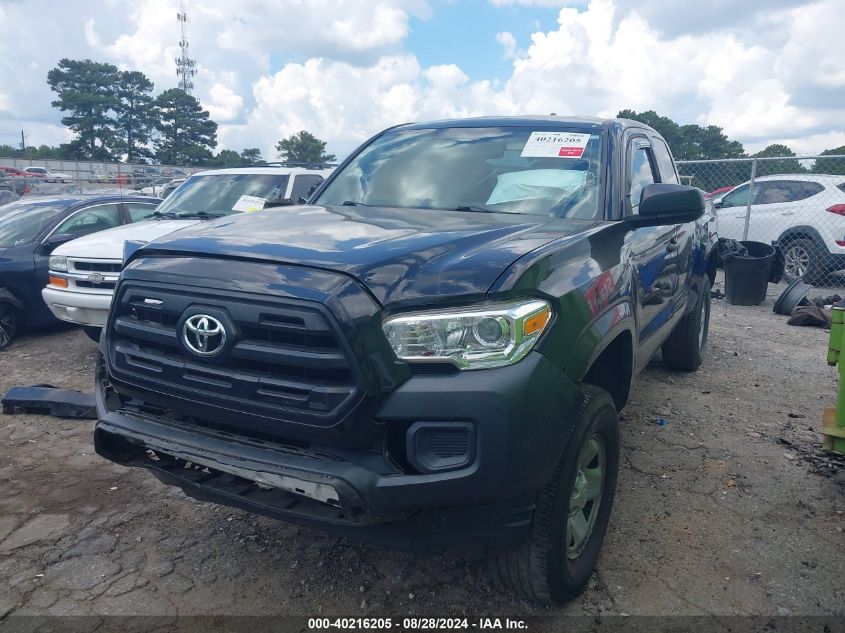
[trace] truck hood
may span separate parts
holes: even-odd
[[[124,242],[128,240],[148,242],[177,230],[195,225],[202,221],[197,219],[184,220],[152,220],[134,223],[104,230],[81,237],[61,245],[53,251],[52,255],[68,256],[72,257],[121,260],[123,256]]]
[[[282,212],[259,212],[239,214],[211,221],[160,239],[136,251],[136,258],[154,254],[191,255],[247,259],[306,266],[341,272],[356,277],[384,305],[397,301],[444,298],[448,296],[483,295],[508,266],[523,255],[551,241],[587,231],[596,226],[597,222],[523,215],[359,206],[309,206],[288,207]]]

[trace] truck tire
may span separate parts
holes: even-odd
[[[573,430],[551,481],[538,493],[529,535],[526,540],[508,549],[497,551],[491,562],[494,575],[507,587],[528,600],[551,605],[562,605],[583,591],[596,563],[609,521],[615,492],[619,461],[619,440],[618,417],[612,397],[600,388],[584,384],[585,399],[573,424]]]
[[[17,335],[18,327],[18,312],[14,305],[7,302],[0,302],[0,349],[7,347]]]
[[[664,364],[671,368],[687,371],[695,371],[701,365],[709,331],[709,321],[711,306],[710,284],[707,283],[700,295],[694,309],[677,324],[662,347],[662,355]]]

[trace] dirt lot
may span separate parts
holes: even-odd
[[[704,367],[694,375],[670,373],[656,360],[639,378],[623,418],[623,462],[612,522],[596,574],[584,596],[556,614],[691,614],[836,615],[845,612],[842,590],[845,573],[845,467],[819,451],[821,410],[835,401],[836,372],[825,364],[827,333],[820,329],[790,327],[770,309],[779,287],[770,286],[769,302],[759,308],[740,308],[714,300],[709,349]],[[32,415],[0,416],[0,619],[9,614],[240,614],[451,615],[466,614],[528,615],[551,612],[501,593],[488,575],[482,550],[423,557],[380,549],[186,498],[145,472],[117,467],[92,454],[92,424]],[[91,389],[95,346],[78,329],[59,328],[25,336],[0,355],[0,394],[11,386],[49,383],[82,390]]]

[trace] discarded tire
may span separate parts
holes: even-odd
[[[813,287],[803,282],[801,278],[795,278],[781,294],[776,301],[773,307],[773,312],[787,316],[791,316],[792,312],[802,301]]]
[[[771,245],[750,241],[744,241],[740,243],[748,250],[747,256],[735,256],[725,261],[725,289],[726,299],[729,304],[751,306],[760,304],[765,300],[768,283],[775,251]]]

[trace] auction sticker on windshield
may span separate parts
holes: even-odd
[[[584,133],[538,132],[536,131],[531,134],[522,151],[521,157],[530,157],[534,158],[551,157],[580,158],[589,141],[591,134]]]
[[[265,207],[266,199],[259,197],[246,195],[242,195],[235,203],[232,208],[233,211],[246,212],[261,210]]]

